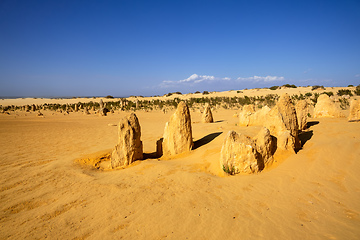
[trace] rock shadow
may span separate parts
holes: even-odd
[[[209,143],[217,137],[223,133],[224,132],[215,132],[217,133],[212,133],[207,135],[200,139],[196,141],[194,141],[193,150],[194,150],[204,145]]]
[[[305,144],[305,143],[311,139],[313,135],[313,131],[311,130],[312,131],[301,132],[299,135],[300,142],[301,144],[301,150]]]
[[[219,120],[217,121],[213,122],[216,123],[224,122],[224,120]]]
[[[157,153],[158,152],[153,152],[151,153],[143,153],[143,158],[142,160],[138,160],[140,161],[150,159],[157,159],[159,157]],[[136,161],[138,161],[137,159]]]
[[[319,124],[319,121],[309,121],[311,122],[307,122],[307,128],[311,128],[309,127]]]

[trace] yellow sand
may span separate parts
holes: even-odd
[[[63,114],[44,111],[44,117],[37,117],[35,113],[19,112],[9,115],[0,114],[0,206],[0,239],[121,239],[327,239],[360,239],[360,123],[350,123],[345,119],[309,119],[314,123],[303,137],[304,146],[296,155],[276,156],[277,162],[271,167],[256,175],[224,176],[219,165],[219,157],[222,143],[227,131],[232,130],[254,136],[261,127],[239,127],[233,110],[218,110],[213,112],[215,123],[210,124],[200,123],[201,113],[191,112],[194,142],[196,149],[190,153],[173,159],[146,159],[121,170],[105,170],[109,161],[100,163],[100,169],[78,163],[80,159],[99,159],[111,150],[117,142],[117,127],[113,126],[127,113],[119,112],[103,117],[78,113]],[[150,158],[156,149],[156,140],[162,136],[164,127],[172,112],[164,114],[160,111],[147,112],[136,111],[141,126],[144,151]]]

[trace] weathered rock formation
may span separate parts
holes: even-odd
[[[230,174],[245,173],[255,173],[261,170],[258,162],[258,154],[254,143],[251,138],[242,134],[238,134],[234,131],[229,131],[223,143],[220,155],[220,167],[226,172]]]
[[[202,122],[205,123],[212,123],[214,122],[213,117],[211,110],[211,109],[208,103],[206,103],[204,112],[202,116]]]
[[[267,106],[262,107],[260,110],[256,111],[255,110],[255,106],[253,105],[246,105],[242,108],[244,109],[239,113],[239,126],[248,126],[263,125],[267,115],[270,111],[270,108]]]
[[[87,107],[85,107],[84,112],[84,114],[89,115],[90,113]]]
[[[267,118],[265,122],[265,127],[269,129],[271,134],[272,135],[278,138],[277,142],[277,146],[279,149],[297,151],[300,147],[300,143],[298,135],[298,131],[299,127],[298,125],[296,111],[294,106],[288,94],[285,94],[281,96],[278,102],[274,108],[267,114]],[[283,141],[279,141],[279,138],[286,139]]]
[[[348,121],[360,121],[360,100],[355,100],[355,99],[351,101],[350,106],[350,111],[348,119]]]
[[[250,119],[250,124],[255,126],[263,126],[271,109],[267,106],[264,106],[259,110],[255,112],[252,116],[251,121]]]
[[[343,116],[340,111],[340,110],[335,104],[329,97],[328,95],[324,94],[323,94],[318,97],[317,102],[315,106],[314,113],[314,117],[316,118],[331,117],[335,117],[335,118],[339,117],[343,117]]]
[[[104,108],[104,104],[101,98],[99,102],[100,109],[103,108]]]
[[[168,156],[179,154],[185,152],[191,151],[193,144],[192,136],[191,119],[189,109],[185,102],[181,101],[178,105],[176,110],[174,114],[170,117],[170,121],[166,123],[163,138],[162,151],[163,149],[163,155]]]
[[[262,159],[261,160],[264,164],[265,165],[273,159],[273,156],[277,148],[277,144],[276,139],[275,137],[270,135],[270,131],[267,128],[263,127],[259,132],[253,139],[256,145],[256,149]]]
[[[273,155],[276,150],[276,145],[275,138],[270,135],[270,131],[266,128],[262,128],[258,134],[253,139],[243,134],[239,134],[234,131],[229,131],[226,137],[222,146],[220,157],[220,167],[226,172],[230,174],[245,173],[256,173],[264,169],[265,165],[269,163],[273,159]]]
[[[99,113],[101,116],[107,116],[107,113],[110,111],[106,108],[100,108]]]
[[[252,115],[255,113],[255,107],[252,103],[251,105],[245,105],[242,110],[239,114],[239,126],[250,126],[251,124]]]
[[[101,98],[99,103],[100,107],[99,112],[100,116],[107,116],[107,114],[109,111],[105,106]]]
[[[296,110],[297,120],[298,120],[299,130],[305,130],[307,127],[307,119],[309,111],[307,102],[305,100],[301,100],[297,102],[295,106]]]
[[[122,119],[119,124],[119,132],[118,143],[115,147],[112,153],[111,158],[111,167],[114,168],[128,165],[135,161],[135,160],[139,160],[143,159],[143,147],[141,139],[141,128],[137,116],[132,112],[130,115]]]

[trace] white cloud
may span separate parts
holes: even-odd
[[[245,78],[241,77],[237,78],[237,80],[245,81],[262,82],[267,82],[282,81],[286,79],[284,77],[274,76],[264,76],[266,77],[258,76],[252,76],[254,77],[249,77]]]
[[[160,86],[166,88],[164,87],[176,86],[182,84],[187,84],[191,85],[196,84],[203,82],[218,81],[225,80],[229,80],[231,79],[227,77],[223,78],[218,78],[213,76],[205,75],[192,74],[191,76],[185,79],[180,80],[176,81],[172,81],[166,80],[161,83]]]
[[[205,75],[192,74],[191,76],[185,79],[173,81],[169,80],[164,80],[159,86],[163,88],[182,86],[190,85],[191,86],[201,83],[206,83],[218,81],[217,82],[225,81],[230,82],[232,79],[228,77],[223,77],[221,78],[213,76]],[[255,76],[251,77],[247,77],[247,78],[240,77],[235,80],[242,81],[248,81],[257,83],[258,82],[271,82],[282,81],[286,79],[284,77],[274,76]]]
[[[360,77],[360,74],[356,74],[355,77]]]

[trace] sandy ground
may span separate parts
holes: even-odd
[[[213,114],[216,122],[211,124],[200,123],[201,113],[191,112],[195,148],[191,153],[172,159],[151,159],[157,139],[162,136],[165,124],[172,112],[164,113],[157,111],[150,112],[136,111],[141,126],[144,151],[150,157],[122,170],[101,170],[77,163],[79,159],[94,158],[110,151],[117,142],[117,126],[112,126],[128,113],[118,112],[104,117],[74,113],[66,115],[44,111],[44,117],[37,117],[35,113],[18,112],[18,116],[0,114],[0,239],[7,239],[167,239],[360,239],[360,122],[347,122],[346,118],[330,119],[310,119],[311,126],[302,136],[303,148],[298,153],[284,157],[277,157],[274,165],[258,174],[250,175],[224,176],[219,165],[220,150],[226,133],[231,129],[254,136],[261,127],[239,127],[233,110],[215,110]]]

